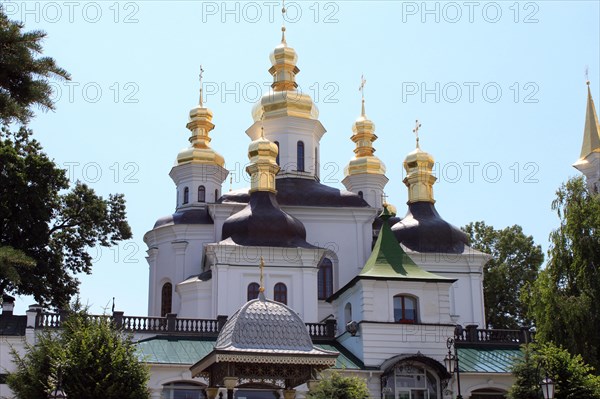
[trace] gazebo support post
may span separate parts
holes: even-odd
[[[208,387],[210,388],[206,388],[206,391],[207,399],[216,399],[218,394],[219,388],[213,387]]]
[[[234,388],[236,387],[237,383],[237,377],[225,377],[224,380],[224,384],[227,390],[227,399],[234,399]]]

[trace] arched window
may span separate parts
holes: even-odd
[[[198,187],[198,202],[206,202],[206,190],[204,186],[202,185]]]
[[[350,323],[352,320],[352,307],[351,303],[347,303],[345,306],[344,311],[345,318],[344,319],[346,324]]]
[[[305,169],[305,153],[304,144],[302,141],[298,141],[297,144],[297,171],[302,171],[302,173]]]
[[[363,198],[363,193],[364,192],[360,191],[359,190],[358,195],[362,200]]]
[[[283,283],[277,283],[274,287],[274,300],[276,301],[287,305],[287,286]]]
[[[189,188],[187,187],[184,188],[183,200],[183,204],[187,204],[189,201]]]
[[[214,202],[218,202],[217,201],[219,197],[219,190],[217,189],[215,189],[215,198]]]
[[[259,294],[259,289],[260,287],[258,283],[253,282],[248,285],[247,292],[247,300],[249,301],[258,298]]]
[[[279,143],[278,141],[274,141],[274,144],[276,144],[278,151],[277,155],[276,160],[277,165],[280,165],[280,159],[279,152],[280,146],[279,148]]]
[[[169,313],[171,313],[172,309],[172,284],[168,282],[162,286],[161,295],[161,311],[160,316],[165,317]]]
[[[415,297],[403,295],[397,295],[393,297],[394,301],[394,321],[402,323],[417,323],[417,301]]]
[[[181,398],[192,399],[205,399],[206,397],[204,391],[205,387],[201,385],[197,385],[192,383],[182,382],[177,383],[172,383],[164,385],[162,391],[161,395],[161,399],[177,399]]]
[[[333,267],[332,262],[329,258],[324,258],[319,265],[318,272],[318,299],[322,300],[326,299],[333,294]]]

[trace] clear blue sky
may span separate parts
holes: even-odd
[[[385,191],[401,215],[406,211],[402,160],[415,147],[412,130],[416,118],[422,122],[421,147],[436,157],[439,182],[435,186],[438,212],[458,227],[477,219],[499,228],[518,223],[547,250],[549,233],[559,222],[549,207],[558,185],[578,172],[570,166],[579,157],[586,104],[585,69],[588,65],[593,96],[600,103],[600,10],[598,1],[472,2],[328,1],[288,2],[287,40],[299,55],[299,85],[313,96],[321,111],[320,120],[328,131],[321,142],[321,175],[326,184],[341,187],[344,167],[352,156],[351,125],[360,112],[360,74],[366,76],[367,115],[377,124],[376,154],[386,163],[390,180]],[[72,178],[87,182],[101,194],[124,192],[134,238],[116,248],[99,251],[92,276],[82,276],[81,298],[99,313],[116,297],[116,307],[128,314],[145,315],[147,307],[148,273],[143,237],[158,217],[174,212],[175,188],[168,175],[178,151],[187,145],[187,114],[198,101],[198,67],[203,64],[205,71],[206,104],[214,111],[213,147],[223,155],[234,177],[233,189],[249,185],[243,173],[249,139],[243,131],[252,124],[251,107],[270,79],[268,54],[280,40],[281,6],[275,2],[109,1],[94,2],[2,1],[10,18],[24,21],[27,29],[44,29],[48,34],[44,51],[72,74],[72,84],[57,83],[57,111],[39,114],[31,125],[38,139],[59,165],[70,168]],[[16,309],[21,313],[32,300],[24,297]]]

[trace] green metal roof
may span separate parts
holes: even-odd
[[[148,363],[171,364],[187,364],[192,365],[212,351],[214,347],[215,341],[206,339],[175,338],[169,337],[157,337],[146,340],[137,343],[138,351],[140,360]]]
[[[138,353],[139,359],[147,363],[164,364],[173,364],[192,365],[210,353],[214,348],[215,340],[206,338],[198,339],[186,337],[154,337],[137,343]],[[346,354],[335,345],[327,344],[315,344],[316,347],[324,350],[340,352],[334,368],[339,369],[361,369],[361,366],[351,359],[352,354]]]
[[[384,220],[377,240],[370,256],[359,275],[359,277],[370,277],[392,279],[414,280],[425,281],[441,281],[452,282],[453,280],[431,273],[419,267],[404,251],[396,239],[387,221],[391,216],[385,206],[384,210],[380,217]]]
[[[475,348],[458,348],[458,354],[460,369],[461,372],[483,373],[510,373],[515,359],[522,357],[522,352],[518,349],[497,349]]]
[[[332,368],[339,369],[353,369],[360,370],[361,367],[358,363],[358,358],[356,362],[350,359],[350,357],[354,357],[350,354],[346,353],[343,353],[347,351],[342,347],[338,347],[338,345],[322,344],[314,344],[318,348],[330,351],[336,351],[340,353],[336,360],[336,365]]]

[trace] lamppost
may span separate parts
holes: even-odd
[[[463,399],[461,392],[460,381],[459,360],[454,338],[450,336],[447,340],[448,353],[444,360],[446,368],[449,374],[453,375],[456,371],[456,375],[458,392],[456,399]]]

